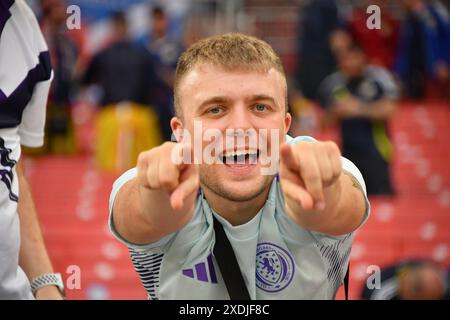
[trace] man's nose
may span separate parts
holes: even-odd
[[[236,106],[231,110],[231,112],[228,124],[228,129],[233,129],[237,130],[240,129],[246,131],[244,130],[252,129],[253,127],[250,111],[245,105],[241,104]]]
[[[240,106],[236,106],[231,112],[227,126],[226,133],[227,145],[231,141],[240,148],[245,145],[249,145],[256,148],[257,140],[257,134],[252,121],[251,112],[244,104]]]

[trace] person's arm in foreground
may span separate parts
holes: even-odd
[[[353,231],[362,223],[366,209],[366,202],[360,186],[354,177],[342,170],[340,150],[334,142],[302,142],[294,145],[283,144],[281,148],[280,182],[285,199],[286,212],[295,222],[307,229],[335,236],[349,233]]]
[[[21,231],[21,244],[19,256],[19,264],[26,274],[30,281],[41,275],[54,272],[51,262],[47,253],[45,245],[40,228],[38,219],[34,203],[29,185],[23,171],[21,160],[17,164],[17,173],[19,181],[19,194],[18,211],[20,219]],[[41,288],[37,290],[35,295],[36,299],[64,299],[56,286],[50,285]]]
[[[198,168],[193,164],[183,164],[177,165],[172,159],[172,153],[181,154],[182,143],[166,142],[160,146],[139,154],[137,167],[138,173],[137,177],[126,183],[120,190],[115,199],[113,207],[113,219],[115,228],[119,234],[129,241],[136,244],[145,244],[154,242],[180,229],[190,221],[194,212],[196,198],[199,185]]]

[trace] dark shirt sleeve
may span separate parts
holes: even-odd
[[[383,68],[379,67],[374,67],[376,68],[372,68],[372,76],[379,86],[382,92],[382,97],[394,100],[398,99],[400,95],[399,89],[391,73],[387,70]]]
[[[330,109],[334,105],[336,101],[336,97],[341,93],[345,93],[347,90],[345,86],[345,83],[341,82],[337,73],[336,73],[329,76],[322,81],[319,87],[317,94],[317,100],[323,109]]]
[[[101,59],[102,53],[99,53],[94,56],[88,65],[88,66],[82,79],[81,78],[81,83],[84,85],[88,85],[99,81],[99,74],[101,74]]]

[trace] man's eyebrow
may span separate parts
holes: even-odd
[[[272,96],[264,94],[257,94],[250,96],[248,99],[248,101],[252,102],[265,100],[266,101],[270,101],[273,105],[278,106],[277,102],[276,101]]]
[[[213,104],[221,104],[228,103],[232,100],[224,96],[214,96],[209,98],[208,98],[202,102],[201,103],[198,107],[198,110],[202,109],[207,106]]]
[[[224,96],[213,96],[201,102],[197,109],[197,110],[201,110],[205,108],[206,106],[214,104],[229,104],[232,100],[231,98]],[[269,95],[263,94],[257,94],[249,96],[245,99],[249,102],[261,101],[264,100],[269,101],[276,106],[278,106],[278,105],[273,97]]]

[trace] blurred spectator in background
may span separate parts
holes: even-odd
[[[164,137],[165,140],[170,140],[172,133],[170,126],[170,119],[174,116],[173,95],[173,80],[178,58],[184,50],[180,42],[169,35],[169,18],[163,7],[153,7],[150,11],[151,28],[149,34],[139,41],[149,50],[152,55],[157,75],[162,80],[159,88],[155,92],[153,100],[160,109],[159,113]]]
[[[334,57],[330,47],[330,38],[335,31],[337,31],[340,25],[340,21],[338,13],[338,9],[334,0],[317,0],[315,1],[310,1],[304,6],[300,7],[301,19],[301,25],[299,26],[298,41],[299,46],[297,70],[295,75],[297,86],[305,97],[315,101],[318,87],[321,81],[334,70],[336,65]]]
[[[351,44],[352,44],[353,40],[351,36],[347,31],[343,29],[339,29],[339,30],[333,32],[332,36],[330,38],[330,45],[333,55],[333,57],[338,57],[341,53],[346,51]]]
[[[289,98],[290,112],[293,118],[292,124],[290,130],[290,134],[295,135],[310,135],[318,128],[319,108],[315,103],[317,100],[317,90],[322,80],[336,69],[336,61],[333,52],[341,50],[341,47],[347,47],[349,38],[348,34],[341,29],[342,24],[337,5],[335,0],[319,0],[317,1],[306,1],[300,8],[300,22],[298,36],[298,52],[297,56],[298,60],[294,76],[294,82],[289,93]]]
[[[103,169],[111,171],[121,171],[134,165],[135,159],[140,152],[160,144],[161,140],[160,120],[157,112],[151,104],[152,93],[161,86],[154,68],[151,56],[145,48],[131,41],[128,36],[128,29],[126,19],[122,11],[114,14],[112,21],[112,41],[109,46],[95,55],[88,66],[83,80],[84,84],[97,84],[101,91],[101,109],[96,120],[96,141],[95,156],[97,164]]]
[[[381,281],[379,289],[369,289],[368,286],[364,286],[361,295],[362,299],[369,300],[432,300],[449,299],[448,292],[449,285],[448,272],[442,269],[432,261],[422,260],[408,260],[387,267],[381,270],[380,280]]]
[[[426,84],[427,80],[433,80],[441,89],[443,94],[448,96],[450,76],[449,65],[450,67],[450,23],[449,14],[446,8],[438,1],[434,1],[426,2],[422,0],[402,0],[401,2],[406,12],[405,17],[401,29],[399,43],[399,50],[396,63],[396,71],[403,82],[406,95],[412,98],[424,98],[426,95]]]
[[[359,44],[366,55],[368,63],[372,65],[377,65],[392,70],[397,48],[399,26],[397,21],[386,4],[386,1],[376,0],[364,1],[360,4],[356,5],[350,17],[348,24],[348,29],[353,38]],[[375,5],[380,6],[381,29],[367,29],[367,23],[368,15],[366,12],[368,6]]]
[[[74,135],[71,117],[71,96],[73,92],[75,84],[75,72],[78,60],[81,56],[81,51],[71,36],[66,24],[66,7],[64,1],[60,0],[44,0],[42,3],[42,15],[41,28],[48,45],[54,69],[54,78],[50,90],[49,100],[47,114],[45,150],[54,153],[72,153],[75,149]]]
[[[397,88],[389,72],[381,67],[368,66],[365,54],[357,44],[353,43],[345,50],[339,53],[338,57],[339,70],[326,78],[320,86],[319,91],[319,102],[327,110],[326,121],[331,122],[339,121],[340,126],[343,156],[349,158],[360,168],[366,183],[368,194],[393,194],[393,189],[391,184],[389,163],[392,156],[392,146],[388,133],[387,122],[394,113],[396,107],[394,101],[398,96]]]

